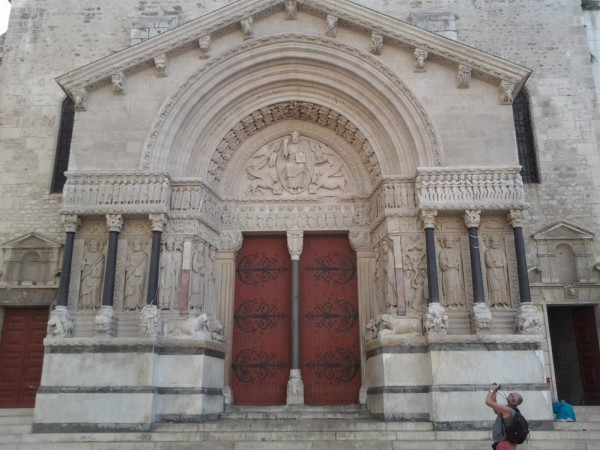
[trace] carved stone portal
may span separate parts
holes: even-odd
[[[292,131],[289,135],[274,140],[259,148],[251,157],[245,167],[246,178],[247,176],[245,192],[253,197],[267,194],[276,195],[296,195],[305,193],[309,195],[333,193],[339,194],[347,192],[348,180],[347,172],[341,159],[336,152],[320,141],[300,135],[299,131]]]

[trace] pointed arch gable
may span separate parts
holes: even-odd
[[[173,176],[206,176],[215,150],[228,132],[235,132],[234,127],[242,118],[270,105],[285,101],[311,102],[332,110],[345,117],[354,124],[373,149],[382,175],[414,175],[418,166],[432,166],[441,164],[443,157],[438,135],[424,108],[407,86],[390,70],[376,58],[360,50],[325,38],[297,35],[286,35],[257,40],[238,47],[210,60],[205,67],[188,79],[163,105],[145,143],[140,167],[145,170],[166,170]]]

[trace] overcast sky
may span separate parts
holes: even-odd
[[[10,3],[6,0],[0,0],[0,34],[3,34],[6,30],[9,16],[10,8]]]

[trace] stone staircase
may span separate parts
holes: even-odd
[[[33,409],[0,409],[0,450],[236,450],[463,450],[490,450],[490,433],[486,431],[435,431],[429,422],[383,422],[370,419],[364,411],[340,408],[326,411],[308,408],[301,412],[282,408],[257,409],[237,408],[225,412],[220,419],[199,423],[165,423],[155,425],[151,432],[93,433],[32,433]],[[600,407],[576,407],[577,423],[556,423],[555,431],[532,431],[529,440],[520,446],[519,450],[600,450]]]

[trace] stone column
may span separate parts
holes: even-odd
[[[159,268],[161,241],[163,231],[167,220],[165,214],[150,214],[149,216],[152,226],[152,241],[150,265],[148,280],[147,299],[146,304],[140,314],[140,336],[156,337],[161,334],[162,324],[162,319],[157,296],[159,276]]]
[[[437,268],[434,231],[437,212],[436,210],[423,210],[421,213],[421,218],[425,232],[426,246],[427,269],[428,287],[428,310],[425,316],[425,329],[428,335],[447,335],[448,317],[445,313],[445,310],[441,304],[439,298],[439,289],[437,273]]]
[[[224,366],[224,381],[223,392],[225,404],[233,405],[233,393],[230,386],[231,368],[234,302],[235,272],[236,257],[238,250],[242,247],[243,237],[241,231],[223,231],[220,236],[220,250],[216,252],[215,259],[216,282],[215,291],[215,296],[218,302],[219,317],[218,318],[223,325],[223,335],[226,346],[226,352]]]
[[[48,337],[69,337],[73,335],[73,322],[72,317],[68,309],[68,301],[71,273],[72,259],[75,235],[78,227],[80,226],[80,219],[75,215],[63,215],[61,218],[66,234],[60,280],[59,285],[59,295],[57,305],[50,314],[48,332]]]
[[[112,337],[116,335],[117,327],[117,320],[114,313],[113,306],[113,300],[115,284],[115,279],[117,255],[119,234],[122,230],[123,224],[123,220],[121,215],[107,215],[106,218],[109,231],[109,239],[105,272],[104,286],[102,304],[95,318],[96,332],[96,337]]]
[[[531,300],[527,267],[526,254],[524,240],[522,231],[523,217],[523,210],[511,210],[508,215],[508,220],[513,229],[516,256],[520,298],[520,303],[515,320],[516,324],[516,332],[520,334],[536,334],[541,333],[541,315],[535,306],[531,304]]]
[[[376,309],[375,299],[373,293],[375,266],[375,255],[372,245],[370,232],[367,230],[351,230],[349,236],[350,244],[355,251],[357,256],[357,278],[359,326],[360,338],[359,342],[361,359],[361,386],[359,394],[359,401],[361,405],[366,404],[368,387],[367,383],[366,360],[364,349],[365,338],[364,334],[366,329],[367,322],[376,319],[378,312]]]
[[[291,259],[292,268],[291,272],[292,278],[291,307],[291,334],[290,338],[291,346],[291,360],[290,375],[287,386],[287,392],[286,405],[304,405],[304,388],[300,368],[300,336],[299,325],[300,319],[299,304],[300,300],[299,295],[299,262],[303,247],[303,232],[298,230],[292,230],[287,232],[287,244]]]
[[[491,313],[485,302],[480,254],[480,249],[478,237],[478,229],[480,225],[481,215],[481,210],[465,210],[464,220],[469,234],[469,243],[474,304],[471,313],[471,325],[474,332],[478,334],[487,330],[492,319]]]

